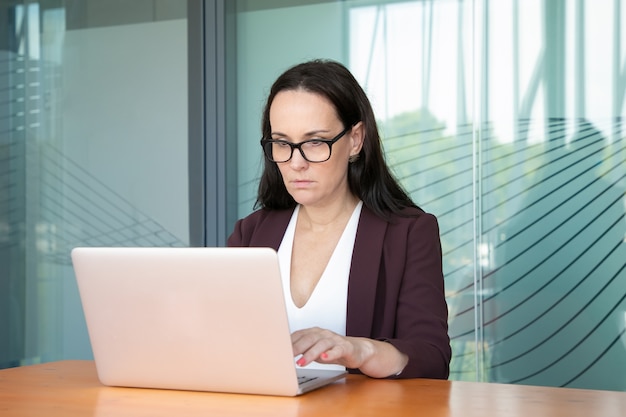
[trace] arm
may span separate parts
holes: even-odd
[[[447,378],[449,373],[449,364],[451,357],[447,324],[447,305],[445,299],[441,249],[437,219],[432,215],[424,214],[411,222],[406,233],[406,239],[396,239],[387,241],[385,251],[389,259],[394,258],[393,252],[404,250],[404,265],[395,308],[395,319],[393,335],[385,339],[410,358],[400,377],[409,378],[414,377]]]

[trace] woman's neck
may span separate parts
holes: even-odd
[[[328,205],[319,207],[307,206],[301,205],[299,215],[298,222],[300,226],[313,231],[324,231],[337,226],[344,227],[360,200],[351,194],[346,198]]]

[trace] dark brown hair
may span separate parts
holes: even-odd
[[[262,137],[271,137],[271,127],[269,118],[270,108],[275,97],[279,92],[300,89],[325,97],[334,107],[340,120],[348,127],[362,121],[364,130],[364,140],[358,159],[349,165],[348,176],[349,187],[352,193],[363,201],[364,205],[381,217],[387,219],[390,213],[400,213],[405,207],[417,207],[391,173],[385,161],[377,125],[371,105],[365,93],[357,81],[347,68],[338,62],[323,60],[313,60],[292,67],[279,76],[271,88],[262,117]],[[270,209],[286,209],[295,207],[296,203],[286,189],[277,164],[265,158],[264,168],[259,185],[257,199],[255,207]]]

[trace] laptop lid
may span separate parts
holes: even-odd
[[[341,371],[306,371],[314,373],[312,382],[300,386],[294,361],[276,251],[268,248],[75,248],[71,255],[99,379],[104,385],[293,396],[324,385],[346,375]]]

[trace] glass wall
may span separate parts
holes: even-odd
[[[189,36],[188,4],[178,0],[101,1],[97,0],[22,0],[0,4],[0,322],[0,368],[50,360],[89,358],[91,352],[69,258],[70,248],[81,245],[186,246],[199,239],[190,237],[190,210],[217,230],[214,239],[224,241],[235,219],[252,212],[261,165],[260,118],[264,99],[274,78],[292,64],[314,58],[330,58],[346,63],[369,94],[378,116],[386,153],[393,170],[419,205],[439,218],[453,355],[451,379],[626,390],[626,199],[626,151],[622,122],[626,89],[626,8],[615,0],[347,0],[312,0],[297,3],[286,0],[189,1],[189,5],[215,12],[210,31],[215,55],[196,57],[187,53],[189,42],[205,43]],[[212,132],[217,149],[227,154],[227,162],[203,142],[190,170],[187,139],[191,131]],[[207,108],[188,106],[188,95],[200,88],[187,77],[211,69],[218,74],[195,99]],[[190,174],[202,158],[212,164],[202,182]],[[207,186],[229,201],[204,201]],[[203,113],[202,129],[190,121],[189,111]]]
[[[48,0],[3,2],[0,6],[0,191],[0,368],[67,358],[90,358],[91,352],[69,256],[71,248],[79,246],[182,246],[189,242],[187,148],[187,15],[185,2],[162,0],[137,1]]]
[[[290,2],[238,0],[236,13],[238,186],[239,218],[252,212],[260,166],[259,129],[263,101],[274,78],[291,65],[312,58],[330,58],[346,63],[367,91],[380,122],[387,157],[397,175],[417,203],[440,220],[453,355],[451,379],[624,390],[626,386],[626,222],[625,218],[626,152],[621,120],[624,115],[626,44],[621,28],[626,21],[626,11],[617,0],[557,0],[313,1],[293,7]]]

